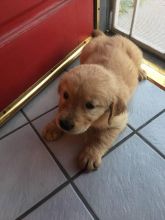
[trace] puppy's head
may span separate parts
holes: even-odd
[[[111,78],[109,73],[105,69],[100,66],[96,65],[90,65],[84,64],[76,67],[64,75],[60,83],[59,88],[60,99],[59,102],[59,109],[56,118],[56,123],[59,128],[68,133],[75,134],[83,133],[104,115],[107,114],[107,123],[108,123],[110,116],[121,113],[124,109],[124,104],[122,105],[122,101],[117,99],[114,86],[113,77]]]

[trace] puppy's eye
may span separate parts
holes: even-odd
[[[86,102],[85,107],[88,109],[92,109],[96,107],[90,102]]]
[[[63,95],[63,96],[66,101],[69,97],[69,94],[65,91]]]

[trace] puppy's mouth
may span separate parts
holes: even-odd
[[[66,119],[64,120],[65,119],[60,119],[58,120],[57,118],[56,123],[59,129],[66,133],[71,134],[76,134],[74,135],[79,134],[81,134],[87,131],[90,126],[89,126],[78,128],[75,126],[74,122],[70,121]]]

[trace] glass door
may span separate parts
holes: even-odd
[[[113,13],[112,25],[111,29],[115,32],[122,33],[128,36],[143,47],[148,49],[162,58],[165,58],[165,0],[115,0],[113,6],[112,15]]]

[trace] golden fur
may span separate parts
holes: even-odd
[[[87,137],[86,145],[80,154],[79,159],[79,166],[88,170],[96,169],[100,165],[102,157],[112,145],[117,136],[125,127],[127,123],[127,105],[138,83],[138,78],[142,80],[146,76],[140,68],[142,57],[142,52],[136,45],[129,40],[121,36],[108,37],[99,31],[95,31],[93,40],[83,49],[80,58],[80,65],[74,68],[64,75],[59,86],[59,91],[60,97],[58,113],[53,121],[47,125],[43,132],[45,139],[49,141],[53,141],[60,137],[65,132],[72,134],[86,133]]]

